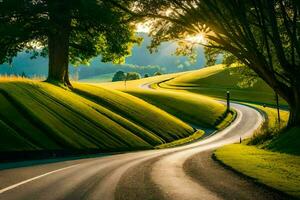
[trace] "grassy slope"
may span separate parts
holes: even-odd
[[[96,76],[91,77],[86,79],[81,79],[79,80],[80,82],[93,83],[107,82],[111,82],[114,75],[114,73],[110,73],[108,74],[104,74]]]
[[[148,102],[162,109],[188,123],[200,127],[206,128],[213,129],[217,128],[218,123],[222,121],[222,117],[226,111],[226,107],[219,102],[211,98],[202,95],[189,93],[183,93],[172,90],[160,90],[160,88],[156,88],[156,90],[149,90],[141,89],[140,86],[144,84],[151,83],[155,83],[181,76],[188,72],[184,72],[182,73],[170,74],[152,77],[147,78],[133,81],[128,81],[125,88],[124,82],[105,83],[100,85],[102,86],[119,90],[131,94]],[[229,123],[225,123],[224,126],[225,126]]]
[[[222,104],[217,101],[205,96],[192,94],[186,94],[178,92],[170,91],[148,90],[150,91],[138,90],[127,90],[126,92],[138,97],[154,105],[187,122],[194,125],[206,128],[216,128],[216,125],[220,122],[219,118],[226,112],[226,107]]]
[[[113,150],[147,148],[172,141],[180,138],[187,137],[193,133],[193,129],[189,126],[178,119],[155,107],[145,102],[130,95],[119,92],[112,92],[99,87],[95,88],[79,84],[74,87],[79,91],[85,91],[87,98],[70,91],[65,90],[47,83],[30,81],[1,81],[0,88],[0,126],[1,130],[0,151],[66,149],[94,149]]]
[[[228,89],[231,93],[231,98],[234,100],[262,104],[267,104],[273,105],[275,104],[274,97],[274,93],[270,87],[265,84],[261,79],[253,87],[245,88],[240,88],[237,83],[240,82],[240,78],[237,73],[232,74],[232,69],[226,68],[222,65],[217,65],[215,66],[206,68],[189,73],[186,74],[161,84],[161,87],[177,89],[181,87],[189,87],[187,90],[192,92],[219,98],[224,98]],[[281,99],[282,106],[287,104]]]
[[[300,175],[299,171],[300,165],[300,149],[299,151],[300,142],[299,137],[300,129],[296,128],[286,131],[280,134],[274,134],[274,130],[278,129],[277,117],[277,113],[276,109],[259,105],[260,104],[274,105],[274,95],[271,89],[264,83],[260,81],[251,88],[244,88],[242,89],[237,86],[240,78],[236,75],[230,75],[229,69],[225,69],[220,65],[188,73],[157,85],[153,85],[154,88],[162,88],[170,90],[178,90],[184,93],[190,92],[203,94],[219,98],[223,98],[227,90],[231,91],[232,98],[239,101],[252,102],[251,106],[255,107],[263,111],[267,115],[267,120],[264,127],[266,131],[257,133],[251,141],[257,142],[256,146],[243,145],[236,144],[223,147],[216,151],[216,156],[220,161],[236,170],[261,182],[296,197],[300,198]],[[288,111],[280,110],[281,120],[281,127],[285,127],[289,115]],[[287,104],[281,100],[281,106]]]
[[[236,144],[226,146],[216,151],[215,153],[218,159],[219,159],[226,164],[248,176],[249,176],[255,179],[259,182],[285,192],[296,197],[300,198],[300,157],[286,154],[282,154],[259,149],[253,146],[242,145]]]

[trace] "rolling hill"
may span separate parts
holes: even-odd
[[[90,86],[76,83],[73,92],[47,83],[27,80],[21,81],[1,81],[0,86],[0,122],[1,134],[0,151],[34,151],[38,150],[81,149],[97,149],[105,151],[111,151],[131,149],[143,149],[148,148],[189,136],[194,133],[193,128],[178,119],[159,109],[133,96],[117,91],[108,90],[100,87]]]
[[[160,87],[168,89],[182,89],[196,93],[213,97],[218,98],[226,98],[226,92],[230,91],[232,100],[234,100],[252,103],[271,105],[275,105],[275,93],[264,81],[260,79],[251,87],[246,87],[242,88],[237,85],[241,80],[241,76],[237,73],[233,73],[234,68],[229,68],[222,65],[215,65],[217,66],[207,67],[200,70],[196,70],[160,84]],[[286,106],[287,104],[281,98],[280,103],[281,105]]]

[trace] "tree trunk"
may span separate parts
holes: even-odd
[[[280,82],[275,79],[274,72],[267,71],[268,67],[267,66],[260,63],[260,62],[256,61],[257,62],[252,62],[254,63],[250,68],[254,70],[258,75],[261,78],[277,93],[288,103],[290,114],[288,123],[288,127],[300,126],[300,81],[298,80],[298,76],[293,77],[293,85],[291,86],[286,85]],[[250,59],[255,61],[255,59],[255,58]],[[259,68],[255,67],[257,66],[261,66]]]
[[[300,87],[294,87],[293,90],[293,98],[288,102],[290,109],[290,114],[288,124],[289,127],[297,126],[300,127]]]
[[[70,28],[70,24],[71,20],[70,20],[66,6],[63,2],[59,3],[56,2],[51,5],[50,14],[50,20],[53,25],[49,33],[48,38],[49,60],[49,66],[48,81],[61,83],[71,88],[71,84],[69,80],[69,73],[68,69],[69,59],[69,46]]]

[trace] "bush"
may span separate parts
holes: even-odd
[[[149,76],[149,74],[147,72],[145,75],[144,73],[144,78],[148,78]]]
[[[163,74],[162,73],[158,71],[154,73],[154,76],[158,76]]]
[[[124,72],[123,71],[119,71],[115,73],[112,79],[112,82],[120,81],[124,81],[126,78],[126,76]]]
[[[128,72],[126,75],[126,80],[134,80],[141,79],[141,75],[139,73],[135,72]]]

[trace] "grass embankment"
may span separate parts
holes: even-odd
[[[259,182],[274,188],[297,198],[300,198],[300,148],[299,150],[300,143],[299,136],[300,128],[295,128],[287,130],[279,128],[285,127],[287,123],[289,113],[286,111],[280,110],[281,120],[281,126],[278,125],[277,113],[276,109],[256,105],[252,105],[265,112],[267,117],[266,121],[262,128],[255,133],[253,137],[243,142],[243,144],[235,144],[226,146],[219,149],[215,152],[215,155],[218,160],[235,170],[245,175],[254,179]]]
[[[168,143],[159,145],[154,148],[159,149],[160,149],[173,147],[178,146],[192,142],[193,142],[202,138],[202,136],[206,133],[202,130],[199,130],[197,131],[192,135],[188,137],[181,139]]]
[[[236,144],[223,147],[215,152],[216,157],[224,163],[234,169],[248,176],[253,178],[257,181],[284,192],[295,197],[300,198],[300,156],[295,156],[273,152],[257,148],[258,147]]]
[[[158,145],[193,135],[193,128],[176,118],[150,104],[130,95],[117,91],[108,90],[100,87],[88,86],[81,84],[75,84],[75,89],[81,95],[47,83],[27,80],[25,81],[1,81],[0,88],[0,127],[1,131],[0,152],[13,151],[29,151],[46,150],[69,149],[96,149],[109,151],[151,148]]]

